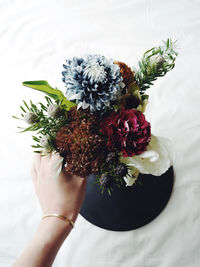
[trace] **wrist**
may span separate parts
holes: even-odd
[[[76,212],[73,211],[75,210],[69,210],[68,208],[67,212],[65,209],[57,208],[53,207],[55,208],[51,209],[53,208],[49,209],[43,209],[43,216],[50,214],[58,214],[67,218],[70,220],[73,220],[71,221],[75,222],[78,216],[78,213]]]
[[[71,226],[70,222],[59,219],[61,218],[55,217],[47,217],[43,219],[41,219],[39,226],[45,233],[54,233],[55,235],[58,234],[63,234],[63,236],[66,232],[70,232],[72,230],[72,226]]]
[[[33,240],[34,244],[35,244],[41,247],[50,247],[56,245],[54,244],[60,242],[58,243],[62,244],[72,229],[72,227],[69,222],[67,222],[63,221],[58,218],[54,217],[49,217],[42,220],[41,221],[39,225],[35,236]]]
[[[68,218],[62,215],[58,214],[54,214],[56,213],[52,214],[47,214],[42,217],[42,220],[48,218],[52,217],[57,218],[64,221],[65,222],[71,223],[70,224],[73,229],[75,222],[76,221],[71,220]]]
[[[52,263],[58,251],[62,245],[64,241],[69,234],[72,228],[70,224],[67,222],[57,219],[59,218],[52,217],[48,217],[50,218],[46,218],[40,222],[36,232],[34,236],[27,249],[27,251],[32,252],[30,253],[34,255],[35,259],[34,264],[30,265],[31,266],[52,266]],[[38,259],[36,256],[38,256],[39,255]]]

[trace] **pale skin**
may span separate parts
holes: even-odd
[[[63,169],[58,177],[55,178],[58,167],[55,167],[58,162],[62,160],[60,156],[56,153],[45,156],[38,154],[35,156],[31,172],[36,194],[37,194],[43,214],[44,215],[54,213],[62,215],[75,222],[85,197],[86,179],[70,175]],[[36,232],[29,244],[12,266],[13,267],[51,267],[57,254],[64,241],[72,230],[70,223],[55,217],[49,217],[44,219],[40,222]]]

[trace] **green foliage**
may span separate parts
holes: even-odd
[[[166,73],[174,68],[176,56],[178,56],[178,54],[175,50],[175,43],[177,42],[173,42],[170,38],[166,40],[168,41],[163,41],[163,45],[158,47],[155,47],[145,52],[141,60],[141,61],[138,62],[139,68],[138,70],[135,70],[135,77],[136,81],[140,88],[140,93],[143,94],[153,83],[158,77],[163,77]]]
[[[96,174],[97,178],[95,182],[95,184],[98,184],[101,192],[102,194],[106,191],[111,197],[111,193],[117,185],[117,187],[125,186],[125,182],[123,178],[124,177],[119,177],[116,173],[116,167],[119,162],[114,163],[110,163],[104,162],[101,166],[101,168],[99,174]],[[100,183],[100,179],[102,174],[108,174],[113,180],[113,184],[111,186],[107,186],[106,188],[102,185]],[[128,166],[127,168],[129,168]]]
[[[58,101],[64,106],[66,110],[70,110],[70,108],[76,105],[76,104],[71,101],[67,100],[67,99],[61,91],[57,89],[52,88],[48,83],[47,81],[41,80],[39,81],[27,81],[23,82],[23,85],[29,87],[33,89],[38,90],[46,94],[50,97],[52,98],[56,101]]]
[[[23,112],[21,115],[21,118],[14,116],[12,116],[13,118],[23,120],[26,113],[31,112],[33,112],[37,117],[38,121],[25,128],[23,127],[18,127],[18,129],[21,129],[20,133],[32,131],[36,132],[36,135],[32,136],[32,138],[35,143],[32,147],[37,150],[33,151],[39,153],[43,147],[40,142],[41,142],[41,138],[44,136],[48,136],[49,138],[48,144],[48,148],[44,148],[49,152],[57,150],[55,146],[55,138],[56,134],[60,128],[68,123],[67,115],[67,111],[65,109],[65,105],[60,104],[59,100],[55,101],[56,103],[61,105],[59,106],[64,110],[63,115],[58,118],[53,118],[49,116],[48,117],[47,111],[48,107],[52,104],[54,104],[51,99],[50,97],[45,96],[46,102],[45,104],[39,102],[38,105],[34,104],[30,99],[30,104],[28,104],[23,99],[23,106],[19,106]]]

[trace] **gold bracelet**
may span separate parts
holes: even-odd
[[[56,217],[64,221],[66,221],[70,223],[73,229],[75,223],[73,223],[75,222],[71,220],[62,215],[56,214],[48,214],[46,215],[45,215],[41,218],[43,219],[49,217]]]

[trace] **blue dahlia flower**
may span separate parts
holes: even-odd
[[[100,55],[88,55],[84,58],[79,58],[75,57],[71,60],[66,60],[66,65],[63,65],[65,69],[62,73],[63,77],[63,81],[66,85],[66,97],[70,100],[74,100],[78,104],[77,109],[81,107],[85,109],[89,107],[91,112],[102,111],[106,109],[106,107],[110,107],[111,101],[115,101],[121,90],[124,86],[123,79],[120,73],[120,69],[118,65],[113,63],[113,60],[107,60],[104,56]]]

